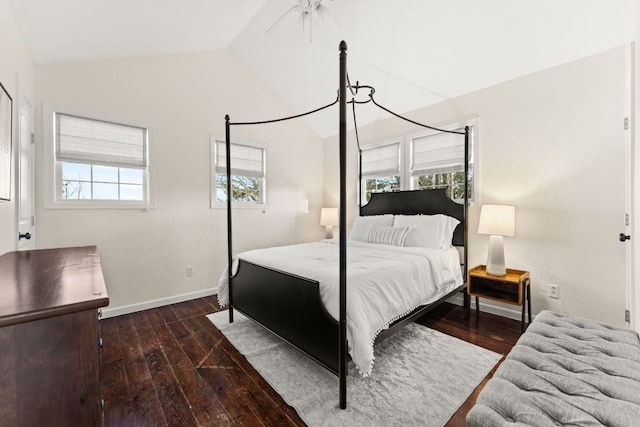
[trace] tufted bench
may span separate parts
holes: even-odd
[[[513,348],[479,395],[476,404],[467,415],[468,426],[485,426],[489,427],[513,425],[530,426],[573,425],[640,426],[640,340],[638,334],[631,330],[613,327],[600,323],[543,310],[535,319]]]

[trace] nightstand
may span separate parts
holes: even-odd
[[[527,271],[512,269],[507,269],[507,274],[504,276],[493,276],[487,273],[485,265],[479,265],[468,271],[467,292],[469,296],[475,296],[477,314],[479,314],[479,297],[486,298],[505,303],[522,306],[522,315],[521,332],[525,331],[525,304],[528,312],[528,323],[531,324],[531,302],[530,279],[530,273]]]

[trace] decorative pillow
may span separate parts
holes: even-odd
[[[371,227],[367,236],[366,242],[369,243],[383,244],[397,246],[403,246],[409,227],[377,226]]]
[[[428,230],[424,228],[411,227],[405,239],[404,246],[409,247],[423,247],[435,249],[441,249],[442,242],[441,241],[440,233],[435,233]]]
[[[444,249],[450,246],[455,228],[459,223],[458,219],[441,214],[434,215],[396,215],[394,219],[394,226],[399,227],[410,227],[409,231],[405,240],[404,246],[411,247],[426,247],[436,249]]]
[[[368,235],[370,228],[374,226],[392,226],[394,218],[393,215],[383,215],[361,216],[357,217],[354,222],[348,237],[348,240],[365,241]]]

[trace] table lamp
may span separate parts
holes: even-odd
[[[333,238],[333,227],[338,225],[338,208],[322,208],[321,213],[320,224],[326,226],[326,238],[329,239]]]
[[[486,270],[488,274],[495,276],[506,276],[506,271],[504,251],[503,236],[515,236],[515,206],[507,205],[483,205],[481,209],[479,224],[477,233],[490,235],[487,263]]]

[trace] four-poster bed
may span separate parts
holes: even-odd
[[[357,344],[351,324],[349,331],[352,341],[348,342],[347,307],[347,237],[346,126],[347,104],[364,103],[353,100],[347,102],[347,88],[354,95],[360,87],[371,89],[370,97],[374,104],[379,106],[373,99],[373,88],[348,84],[346,64],[346,42],[340,42],[340,86],[336,102],[307,113],[281,119],[258,122],[233,122],[226,116],[226,141],[228,266],[224,293],[229,306],[229,319],[232,323],[235,309],[262,325],[303,352],[339,377],[339,408],[346,408],[346,381],[349,344],[354,349]],[[234,260],[232,249],[231,150],[230,128],[234,125],[249,125],[270,123],[304,116],[331,106],[339,102],[340,186],[339,210],[338,271],[337,284],[337,313],[331,313],[336,308],[326,304],[319,279],[292,273],[292,269],[271,267],[243,259]],[[459,277],[453,281],[450,276],[443,275],[436,284],[416,283],[431,290],[417,290],[420,303],[411,302],[392,317],[374,327],[371,342],[383,339],[453,295],[464,290],[467,265],[466,243],[467,239],[466,214],[468,187],[465,178],[464,205],[451,201],[443,189],[407,191],[391,193],[373,193],[368,204],[360,207],[361,218],[374,218],[382,215],[399,216],[434,215],[439,214],[454,218],[457,225],[448,239],[447,246],[464,247],[461,273],[459,255],[455,251],[455,262]],[[469,128],[463,133],[439,129],[417,123],[400,116],[380,106],[393,115],[431,129],[458,134],[465,137],[465,177],[468,177],[468,162]],[[352,308],[356,301],[351,293],[349,319],[355,318]],[[405,233],[409,230],[390,230],[383,227],[379,231]],[[464,304],[468,315],[469,299],[465,291]],[[349,243],[350,254],[361,250]],[[365,312],[376,310],[367,306]]]

